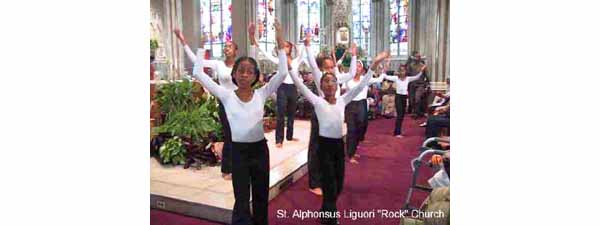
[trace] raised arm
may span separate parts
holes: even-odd
[[[312,104],[315,105],[319,98],[319,97],[312,92],[297,76],[291,76],[292,79],[295,85],[299,89],[301,94]],[[317,89],[320,91],[320,90],[318,87]]]
[[[383,59],[384,60],[388,55],[389,57],[389,52],[386,51],[379,54],[377,56],[373,61],[373,63],[366,76],[359,84],[359,85],[353,88],[344,94],[342,97],[344,104],[347,104],[366,87],[373,76],[374,73],[373,68],[377,68]]]
[[[374,71],[370,70],[369,71],[365,77],[361,81],[357,86],[351,89],[343,95],[342,94],[342,98],[343,100],[345,105],[351,102],[353,98],[354,98],[366,87],[373,76]]]
[[[281,63],[278,64],[278,73],[273,77],[270,80],[266,85],[261,88],[263,92],[263,96],[265,99],[269,96],[276,91],[283,81],[288,74],[287,55],[286,57],[284,46],[283,34],[281,26],[277,19],[276,21],[275,19],[276,36],[278,48],[278,56]]]
[[[257,56],[254,58],[258,59],[258,55],[260,54],[264,55],[266,59],[276,64],[280,63],[278,58],[266,53],[258,46],[255,35],[256,27],[254,23],[250,23],[248,27],[248,36],[250,40],[251,46],[251,52],[253,52]]]
[[[265,99],[278,89],[278,88],[288,74],[287,62],[285,52],[285,50],[281,49],[279,49],[279,59],[280,59],[282,63],[278,64],[278,71],[276,75],[272,77],[268,83],[260,89],[264,89],[264,95]],[[292,76],[290,77],[294,77],[296,76]]]
[[[183,46],[186,55],[191,62],[196,62],[196,54],[194,54],[193,50],[188,46],[184,38],[184,37],[179,29],[174,29],[174,32],[176,36],[180,42]],[[208,67],[212,69],[214,71],[216,71],[218,66],[221,61],[215,60],[204,60],[203,63],[203,67]],[[205,42],[206,37],[203,35],[200,41],[199,48],[203,48]],[[203,55],[199,55],[199,57],[204,57],[204,53]]]
[[[395,82],[399,79],[398,78],[397,76],[389,76],[385,74],[381,74],[385,77],[383,78],[389,81]]]
[[[312,53],[309,49],[306,52],[309,64],[312,70],[312,74],[319,94],[323,96],[323,94],[320,88],[320,80],[322,76],[322,72],[320,70]],[[307,50],[310,46],[310,39],[311,33],[307,32],[305,36],[304,45]]]
[[[341,84],[345,83],[351,79],[356,75],[357,59],[357,51],[356,44],[353,43],[351,48],[352,56],[349,73],[340,73],[338,68],[336,66],[335,70],[335,74],[338,79],[338,83]],[[343,54],[346,55],[346,53]]]
[[[193,71],[193,76],[200,81],[203,87],[204,87],[212,94],[218,98],[222,99],[227,96],[230,92],[226,89],[222,87],[212,80],[209,76],[204,73],[203,68],[203,57],[201,57],[204,53],[204,49],[198,49],[196,56],[196,60],[194,64]]]
[[[293,58],[294,63],[296,63],[297,65],[301,65],[300,64],[303,60],[305,51],[308,51],[308,49],[307,49],[303,46],[298,47],[297,45],[297,48],[299,48],[299,52],[298,56],[294,59]]]
[[[183,46],[185,52],[188,58],[192,62],[196,62],[196,56],[189,46],[187,44],[181,31],[177,28],[176,27],[173,31],[175,35],[179,41]]]
[[[422,67],[420,72],[416,75],[412,76],[408,76],[407,79],[410,83],[411,82],[420,78],[420,77],[427,68],[426,64],[425,66],[424,64],[423,67]]]
[[[381,73],[379,77],[378,78],[374,78],[369,81],[369,85],[376,83],[379,83],[383,81],[383,80],[386,76],[386,74],[385,73]]]

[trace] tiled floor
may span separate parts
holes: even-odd
[[[151,195],[166,197],[195,204],[199,206],[206,206],[218,208],[226,210],[232,210],[234,202],[232,185],[230,180],[224,180],[221,176],[220,167],[203,167],[200,169],[185,169],[181,166],[164,166],[151,157]],[[296,120],[294,126],[294,135],[300,141],[284,142],[283,148],[275,148],[275,142],[274,131],[265,134],[269,146],[271,170],[270,175],[270,200],[279,193],[279,188],[274,188],[278,183],[296,171],[303,174],[295,174],[294,177],[299,178],[306,172],[306,169],[298,170],[306,164],[307,158],[308,139],[310,132],[310,121]]]

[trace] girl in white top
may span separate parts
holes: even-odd
[[[400,71],[397,76],[385,76],[385,79],[396,83],[396,90],[395,103],[397,115],[395,125],[394,135],[399,138],[402,138],[402,124],[405,112],[406,102],[408,95],[408,84],[412,81],[417,80],[423,73],[427,67],[423,66],[418,74],[414,76],[407,76],[407,70],[406,65],[400,65]]]
[[[237,90],[230,90],[218,85],[203,72],[203,49],[199,49],[194,67],[194,75],[207,90],[222,102],[226,110],[228,121],[231,127],[233,145],[232,164],[232,173],[235,201],[231,224],[268,224],[268,209],[269,163],[269,154],[263,128],[264,105],[266,100],[279,86],[287,74],[287,63],[283,46],[282,30],[280,24],[276,21],[277,40],[279,48],[279,55],[281,62],[278,68],[278,73],[263,87],[253,90],[252,86],[257,82],[260,73],[256,61],[252,58],[243,56],[237,59],[233,68],[233,81],[237,86]],[[249,207],[250,197],[250,186],[252,186],[252,215]]]
[[[203,66],[209,68],[212,70],[216,80],[218,80],[219,84],[225,88],[231,90],[236,90],[237,86],[233,83],[231,74],[236,57],[237,59],[237,54],[238,46],[233,42],[229,41],[225,43],[223,50],[225,57],[224,61],[216,60],[204,60]],[[185,40],[180,30],[175,29],[175,33],[180,42],[183,46],[187,56],[192,62],[196,62],[196,57],[193,51],[188,45]],[[203,47],[205,40],[204,36],[200,47]]]
[[[327,72],[335,74],[337,79],[338,85],[340,85],[348,81],[354,77],[356,73],[357,63],[357,53],[356,46],[353,42],[351,49],[352,57],[350,67],[348,73],[341,73],[336,65],[336,58],[325,57],[320,58],[321,64],[320,66],[310,51],[306,52],[309,64],[311,67],[313,76],[317,86],[318,91],[320,96],[324,96],[322,91],[320,88],[320,82],[323,72]],[[304,42],[306,50],[310,47],[310,40],[311,34],[307,32]],[[340,97],[340,88],[336,88],[335,97]],[[335,57],[335,53],[331,56]]]
[[[337,199],[343,188],[344,174],[344,145],[342,137],[342,128],[344,121],[344,111],[345,107],[366,86],[373,75],[373,71],[369,71],[365,77],[358,86],[337,98],[335,96],[335,92],[339,88],[337,78],[331,73],[324,73],[320,80],[320,88],[324,96],[320,97],[312,93],[302,82],[298,77],[292,77],[293,81],[300,91],[313,106],[319,123],[318,154],[319,166],[322,173],[321,183],[323,192],[323,200],[321,209],[325,215],[333,215],[337,211],[336,204]],[[390,53],[384,52],[376,57],[373,64],[376,66]],[[336,224],[338,219],[325,216],[321,221],[327,224]]]
[[[287,141],[297,141],[298,139],[293,137],[294,120],[297,106],[298,94],[296,89],[290,76],[300,76],[299,71],[299,67],[303,61],[304,48],[300,48],[300,52],[296,58],[292,59],[292,50],[297,53],[295,45],[288,41],[285,41],[284,45],[285,53],[285,60],[278,59],[270,54],[264,52],[257,44],[255,33],[256,28],[254,23],[250,23],[248,27],[248,36],[254,51],[262,54],[270,61],[275,64],[281,64],[282,61],[286,61],[289,66],[289,76],[286,76],[282,84],[277,91],[277,102],[276,100],[277,108],[277,124],[275,132],[276,140],[276,147],[281,148],[283,143],[284,135],[284,121],[287,116],[287,129],[285,134]]]
[[[314,81],[317,87],[317,92],[319,96],[324,96],[320,83],[323,72],[327,73],[335,74],[339,85],[352,78],[356,70],[356,45],[353,45],[352,51],[353,55],[350,68],[350,73],[340,73],[336,65],[336,61],[333,54],[330,56],[323,56],[319,58],[318,64],[310,51],[307,51],[308,61],[312,69],[312,73],[314,77]],[[311,192],[317,195],[322,195],[321,182],[321,174],[318,161],[318,135],[319,125],[314,110],[311,119],[311,129],[310,133],[307,165],[308,163],[309,187]],[[304,41],[305,49],[310,49],[311,32],[307,32]],[[335,92],[335,96],[336,98],[340,96],[340,90],[338,87]]]
[[[367,130],[368,122],[368,109],[367,98],[368,86],[365,86],[359,93],[346,107],[345,110],[347,130],[347,153],[351,163],[358,164],[358,159],[360,156],[356,152],[358,146],[361,141],[363,141]],[[358,62],[356,75],[350,80],[345,83],[345,85],[349,90],[357,87],[364,78],[365,70],[361,61]],[[377,78],[371,79],[368,84],[369,85],[382,82],[386,74],[382,74]]]

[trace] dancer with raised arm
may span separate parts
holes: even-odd
[[[289,76],[287,76],[277,91],[277,116],[276,114],[277,121],[275,133],[276,139],[276,147],[281,148],[283,144],[284,134],[284,124],[288,126],[285,135],[286,140],[291,141],[298,141],[298,139],[293,137],[294,127],[293,129],[295,115],[297,106],[298,94],[296,89],[290,76],[300,76],[299,71],[299,67],[303,61],[304,48],[301,48],[300,52],[296,58],[292,59],[292,51],[297,52],[295,45],[288,41],[283,42],[285,52],[285,60],[289,66]],[[275,64],[280,64],[281,60],[268,53],[265,53],[258,45],[255,36],[256,27],[254,23],[250,23],[248,27],[248,36],[252,45],[254,50],[264,55],[267,59]],[[287,119],[287,123],[285,123],[286,117]]]
[[[397,115],[396,118],[394,134],[395,137],[402,138],[402,124],[405,112],[406,102],[408,95],[408,86],[410,82],[418,79],[423,73],[428,68],[425,66],[421,67],[421,71],[417,75],[413,76],[407,76],[407,70],[406,65],[401,65],[400,70],[397,76],[385,76],[385,79],[396,83],[396,90],[395,103]]]
[[[231,74],[237,55],[238,46],[233,42],[229,41],[226,42],[223,50],[225,57],[224,61],[216,60],[204,60],[203,66],[210,68],[221,86],[229,90],[236,90],[237,86],[233,83]],[[223,126],[224,142],[221,163],[221,170],[223,178],[227,180],[231,180],[231,138],[231,133],[230,128],[222,102],[219,101],[219,112],[218,110],[219,119]],[[186,42],[180,29],[175,29],[174,32],[179,41],[183,46],[187,56],[192,62],[196,62],[196,57],[191,49]],[[206,37],[204,35],[201,39],[199,47],[203,48]]]
[[[336,202],[343,188],[344,176],[344,146],[342,128],[344,121],[344,109],[368,84],[373,75],[373,71],[371,69],[362,81],[354,88],[337,98],[335,94],[339,86],[337,78],[333,73],[325,72],[319,81],[322,97],[315,95],[295,76],[292,77],[294,83],[300,90],[300,91],[313,106],[319,123],[318,152],[319,166],[322,174],[321,183],[323,191],[323,198],[320,216],[323,224],[337,224],[337,220],[341,214],[337,211]],[[374,60],[373,65],[376,66],[390,54],[387,52],[382,52]]]
[[[363,140],[366,132],[368,120],[368,108],[367,99],[368,85],[382,82],[386,74],[382,73],[378,78],[371,79],[366,87],[363,88],[359,93],[345,108],[345,113],[347,128],[347,145],[346,150],[351,163],[358,164],[358,158],[360,157],[356,152],[359,142]],[[345,83],[348,89],[352,89],[358,86],[364,78],[364,75],[367,69],[360,60],[358,62],[355,76],[350,80]],[[373,67],[374,71],[378,68]],[[353,51],[356,51],[354,46]],[[353,55],[357,55],[354,52]]]
[[[196,55],[196,61],[193,74],[208,91],[215,96],[223,103],[231,129],[232,147],[232,176],[235,201],[231,224],[254,224],[261,225],[268,224],[269,158],[269,151],[264,134],[263,125],[264,106],[266,100],[281,84],[287,75],[288,68],[283,47],[282,29],[280,24],[276,21],[277,42],[279,47],[279,57],[282,62],[278,68],[278,73],[263,87],[253,91],[252,87],[258,80],[260,73],[257,63],[253,58],[244,56],[237,59],[234,64],[232,72],[234,84],[239,88],[235,90],[229,90],[217,84],[203,72],[203,49],[199,49]],[[250,210],[250,194],[252,194],[252,214]]]
[[[350,73],[340,73],[336,66],[336,59],[331,56],[326,55],[315,59],[310,51],[307,51],[307,55],[317,89],[318,95],[323,96],[320,86],[320,80],[324,72],[335,74],[338,79],[338,85],[351,79],[355,72],[356,64],[356,54],[353,55],[350,68]],[[311,114],[311,126],[310,135],[307,165],[308,163],[309,186],[309,190],[316,195],[322,195],[321,182],[321,175],[318,162],[318,157],[317,153],[318,143],[317,137],[319,128],[317,119],[313,106],[313,111]],[[304,41],[305,49],[310,49],[311,32],[308,32],[305,37]],[[339,87],[335,93],[336,98],[340,96]],[[352,49],[356,49],[354,44]],[[356,50],[351,52],[356,53]]]

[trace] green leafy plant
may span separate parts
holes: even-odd
[[[167,133],[171,135],[189,138],[195,142],[200,142],[206,144],[212,140],[210,139],[220,139],[217,137],[222,136],[222,125],[214,118],[216,111],[209,110],[210,107],[214,107],[209,104],[204,104],[188,111],[187,110],[177,111],[170,113],[165,123],[157,128],[156,132],[161,133]]]
[[[168,117],[171,113],[181,111],[188,111],[193,108],[198,107],[203,99],[194,97],[194,93],[198,91],[198,87],[193,85],[193,82],[185,79],[180,82],[171,82],[163,85],[159,88],[155,97],[155,100],[159,103],[161,112],[166,113]]]
[[[181,139],[178,137],[173,137],[165,142],[159,149],[159,155],[162,163],[166,164],[170,163],[174,165],[184,164],[186,160],[186,149],[185,149]]]
[[[185,164],[184,168],[195,162],[213,164],[216,162],[216,158],[210,150],[206,148],[211,142],[223,140],[222,124],[219,120],[218,107],[218,101],[214,96],[201,92],[201,86],[194,83],[186,79],[179,82],[173,82],[162,85],[158,90],[155,99],[159,104],[161,113],[165,116],[162,124],[151,131],[156,135],[165,137],[176,137],[181,140],[184,151],[183,158]],[[162,153],[160,162],[164,162]],[[177,158],[178,164],[181,158]],[[163,145],[167,145],[166,141]]]
[[[276,116],[275,110],[276,110],[274,102],[272,98],[268,98],[265,103],[264,113],[264,117],[272,117]]]
[[[151,50],[155,50],[159,47],[158,42],[156,39],[150,39],[150,48]]]

